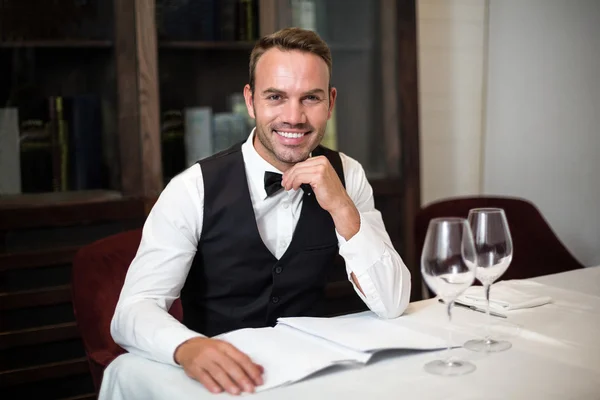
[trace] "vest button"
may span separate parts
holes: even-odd
[[[276,274],[280,274],[282,271],[282,267],[279,266],[275,268],[275,272]]]
[[[274,303],[278,303],[279,301],[279,297],[275,296],[271,298],[271,301]]]

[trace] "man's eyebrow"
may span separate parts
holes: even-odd
[[[269,88],[268,88],[262,92],[263,96],[265,94],[278,94],[282,95],[286,93],[285,92],[281,90],[271,87]]]
[[[285,95],[286,93],[287,92],[271,87],[269,88],[268,88],[262,92],[263,95],[270,94],[274,94]],[[316,88],[303,93],[303,96],[310,95],[320,94],[321,95],[325,95],[325,91],[324,90],[319,88]]]
[[[318,94],[325,95],[325,91],[322,89],[318,88],[307,91],[307,92],[304,93],[304,95],[311,95]]]

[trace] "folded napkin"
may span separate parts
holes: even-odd
[[[518,281],[502,281],[492,285],[490,293],[490,309],[494,311],[502,312],[540,306],[551,302],[552,298],[548,296],[543,296],[531,294],[526,291],[527,287],[518,284]],[[481,286],[471,286],[463,294],[456,299],[456,302],[468,305],[482,308],[486,308],[486,302],[484,288]]]

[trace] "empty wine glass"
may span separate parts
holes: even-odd
[[[434,374],[448,376],[464,375],[475,370],[475,365],[469,362],[456,359],[451,357],[452,337],[451,325],[452,321],[452,308],[455,299],[475,281],[475,253],[472,235],[468,222],[463,218],[438,218],[430,220],[421,258],[421,272],[428,287],[439,296],[447,306],[448,322],[448,341],[445,359],[430,362],[425,365],[425,370]]]
[[[491,325],[490,308],[490,291],[492,283],[504,274],[512,259],[513,250],[511,236],[504,210],[497,208],[479,208],[470,210],[468,219],[473,235],[476,258],[476,278],[483,284],[486,300],[487,322],[485,326],[485,339],[467,341],[463,347],[474,351],[485,352],[497,352],[507,350],[512,347],[511,343],[505,340],[495,340],[491,338],[490,329]]]

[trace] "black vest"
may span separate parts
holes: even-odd
[[[322,316],[324,309],[324,289],[329,277],[341,273],[332,269],[343,267],[343,263],[339,263],[338,244],[333,221],[329,213],[320,207],[313,193],[304,192],[301,213],[288,248],[279,260],[269,251],[260,237],[250,196],[240,143],[227,150],[200,161],[204,183],[204,211],[203,226],[195,257],[181,293],[184,319],[183,323],[189,328],[210,337],[239,328],[274,326],[278,317],[293,316]],[[313,151],[313,155],[325,155],[344,184],[343,169],[339,153],[320,146]]]

